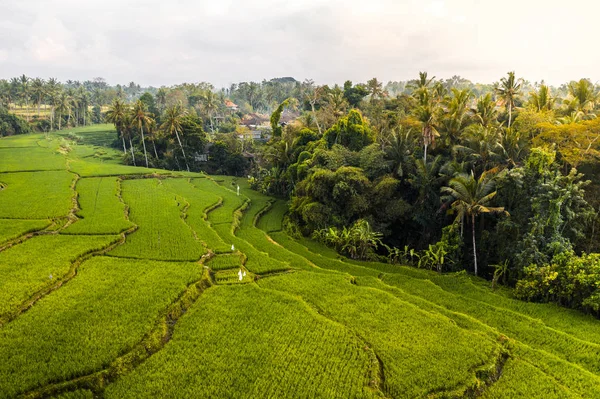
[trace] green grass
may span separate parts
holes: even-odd
[[[66,160],[64,156],[58,153],[45,148],[37,147],[32,147],[28,148],[0,148],[0,172],[34,171],[45,170],[64,170],[66,167]]]
[[[76,278],[57,291],[43,299],[30,310],[0,330],[0,398],[8,398],[51,382],[70,379],[104,368],[118,356],[133,348],[154,326],[159,316],[186,288],[189,284],[201,278],[202,266],[192,263],[125,260],[99,256],[91,259],[83,264]]]
[[[119,199],[119,187],[120,183],[118,179],[113,177],[105,178],[89,178],[81,179],[77,182],[76,189],[78,196],[78,200],[80,211],[76,212],[79,220],[68,227],[62,233],[71,234],[116,234],[133,227],[132,223],[125,219],[125,205]]]
[[[186,212],[186,222],[196,233],[199,240],[203,242],[206,247],[217,253],[230,252],[230,245],[227,245],[213,229],[207,219],[206,211],[218,204],[221,199],[214,191],[214,184],[207,179],[194,179],[192,183],[185,179],[166,179],[162,181],[163,186],[172,193],[182,196],[189,207]]]
[[[6,186],[0,192],[0,218],[29,219],[46,219],[62,217],[66,217],[73,205],[72,200],[74,194],[71,187],[75,175],[65,171],[47,171],[43,172],[0,173],[0,182]]]
[[[105,398],[190,398],[203,397],[226,398],[362,398],[375,397],[368,386],[373,360],[361,341],[339,323],[332,322],[291,296],[257,288],[253,285],[222,287],[218,286],[206,291],[194,307],[182,318],[176,328],[171,342],[132,373],[107,388]]]
[[[41,134],[28,134],[24,135],[17,135],[6,137],[0,137],[0,148],[9,148],[32,147],[38,147],[38,141],[42,140],[44,136]]]
[[[384,392],[393,397],[423,397],[435,393],[441,393],[461,395],[479,384],[475,370],[492,373],[499,357],[501,346],[486,334],[466,331],[457,326],[453,321],[441,315],[429,313],[380,290],[353,285],[348,277],[300,272],[272,278],[259,280],[260,286],[287,292],[298,295],[332,319],[346,326],[369,342],[382,361],[385,377]]]
[[[104,248],[117,240],[119,236],[80,236],[76,237],[56,235],[45,235],[32,238],[20,244],[0,252],[0,317],[9,314],[32,295],[40,290],[55,284],[56,280],[67,274],[71,267],[72,262],[84,254]]]
[[[193,231],[182,218],[186,203],[184,198],[171,192],[161,180],[155,179],[140,179],[122,181],[122,198],[130,208],[130,220],[139,226],[135,232],[127,236],[125,244],[119,246],[108,254],[114,256],[147,259],[187,261],[199,260],[206,251],[201,242],[195,239]]]
[[[41,230],[49,226],[51,221],[47,220],[34,220],[4,219],[0,219],[0,245],[28,233]]]

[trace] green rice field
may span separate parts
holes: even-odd
[[[251,190],[245,179],[120,165],[121,150],[106,147],[117,137],[111,126],[103,125],[41,135],[0,138],[0,398],[457,398],[509,399],[600,398],[600,320],[555,305],[518,302],[507,288],[492,290],[489,282],[464,274],[441,274],[406,266],[348,260],[320,243],[287,235],[282,226],[288,203]],[[65,142],[75,135],[81,138],[65,152]]]

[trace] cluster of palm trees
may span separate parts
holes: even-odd
[[[117,97],[110,106],[106,113],[106,120],[114,124],[118,135],[122,141],[124,155],[127,153],[126,139],[128,140],[130,152],[134,165],[136,164],[133,140],[134,136],[138,134],[141,142],[145,159],[145,165],[149,168],[149,164],[146,144],[147,138],[152,143],[155,157],[158,159],[158,154],[156,148],[156,140],[161,133],[168,137],[175,136],[182,152],[187,171],[190,171],[189,166],[183,145],[180,137],[183,132],[182,125],[183,118],[187,115],[187,111],[180,102],[167,107],[160,119],[162,123],[158,126],[153,114],[150,113],[146,104],[140,100],[135,101],[132,105],[128,104],[123,100]]]
[[[91,104],[91,94],[82,86],[65,89],[63,85],[54,78],[46,80],[39,78],[30,78],[25,75],[8,80],[0,80],[0,104],[8,109],[18,106],[24,107],[27,111],[32,104],[37,111],[37,119],[42,118],[41,108],[43,104],[49,107],[49,130],[56,128],[61,129],[64,118],[67,125],[89,124],[89,108]],[[29,112],[25,112],[25,116],[28,121],[30,120]]]

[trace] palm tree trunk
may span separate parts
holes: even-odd
[[[508,128],[510,128],[511,124],[512,108],[512,107],[509,103],[508,110],[509,115],[508,124]]]
[[[475,229],[475,221],[474,214],[471,215],[472,221],[472,235],[473,245],[474,265],[474,271],[476,277],[478,274],[477,256],[476,252],[476,248]]]
[[[180,147],[181,148],[184,159],[186,166],[186,168],[188,172],[190,171],[189,166],[187,162],[187,160],[182,144],[179,136],[178,133],[177,129],[175,129],[176,136],[179,143]]]
[[[149,167],[148,165],[147,150],[146,152],[145,139],[143,129],[143,128],[140,124],[140,129],[141,133],[143,146],[145,158],[146,165],[147,169]]]
[[[319,135],[322,135],[322,131],[317,117],[316,114],[315,108],[314,106],[314,102],[311,101],[311,105],[313,116],[315,120],[319,133]]]
[[[157,152],[154,138],[152,138],[152,140],[155,156],[155,157],[158,162],[158,156]]]
[[[123,149],[125,155],[126,153],[126,146],[124,136],[122,133],[123,132],[119,132],[122,139]]]
[[[425,165],[427,161],[427,154],[428,144],[426,143],[424,143],[424,161]]]
[[[62,111],[59,115],[59,117],[58,130],[62,130],[61,129],[62,113]]]
[[[131,138],[130,136],[129,140],[130,144],[130,147],[132,158],[134,165],[135,166],[137,166],[135,161],[135,157],[132,143]]]

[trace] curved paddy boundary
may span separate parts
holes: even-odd
[[[91,391],[98,397],[102,397],[104,391],[107,385],[124,375],[130,372],[155,353],[162,349],[171,339],[176,323],[198,299],[204,291],[214,285],[209,272],[205,267],[202,277],[187,288],[160,316],[153,329],[146,335],[129,351],[118,357],[107,367],[92,373],[68,380],[55,382],[34,390],[25,393],[20,396],[27,399],[46,398],[68,392],[84,389]],[[207,257],[199,262],[202,266]]]

